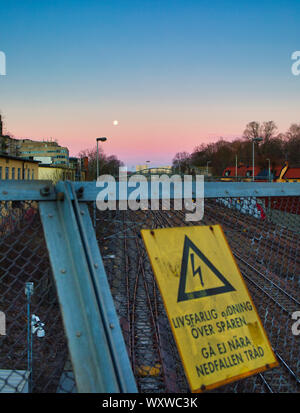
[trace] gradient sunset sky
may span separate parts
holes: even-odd
[[[248,121],[274,120],[283,133],[292,122],[300,122],[300,76],[292,76],[291,69],[293,52],[300,49],[300,1],[286,1],[145,0],[0,0],[0,51],[5,52],[7,60],[7,76],[0,76],[0,108],[8,131],[18,138],[29,137],[33,139],[56,138],[60,144],[69,147],[71,155],[77,155],[80,150],[93,147],[97,136],[108,136],[108,141],[103,146],[107,154],[116,154],[129,167],[150,160],[153,166],[170,164],[176,152],[193,150],[195,146],[222,136],[228,139],[241,135]],[[114,119],[119,121],[118,127],[113,125]]]

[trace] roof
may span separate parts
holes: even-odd
[[[16,160],[24,162],[37,163],[39,163],[39,161],[37,161],[27,158],[14,156],[2,154],[0,154],[0,159],[2,158],[7,159]]]
[[[259,177],[268,177],[269,173],[269,169],[268,168],[266,169],[261,169],[257,175]]]
[[[289,168],[285,174],[284,173],[283,179],[300,179],[300,167],[296,167],[294,168]]]
[[[276,167],[272,168],[274,172],[275,177],[279,177],[281,170],[285,167],[283,166],[274,166]]]
[[[242,177],[245,176],[247,171],[251,171],[252,174],[253,168],[252,166],[238,166],[237,169],[237,175]],[[229,171],[232,173],[228,176],[232,176],[231,177],[236,175],[236,166],[230,166],[226,168],[225,168],[223,172],[223,176],[225,176],[225,172],[228,171]],[[260,171],[261,169],[257,166],[255,166],[254,171],[255,175],[257,175]]]
[[[288,167],[287,171],[283,174],[283,179],[300,179],[300,167],[294,167],[292,168]],[[255,166],[255,176],[263,178],[264,177],[268,177],[268,169],[262,169],[257,166]],[[246,176],[246,171],[251,171],[252,173],[252,166],[247,167],[243,166],[241,166],[237,168],[237,172],[238,176]],[[281,166],[275,166],[271,171],[275,178],[278,178],[285,165]],[[234,166],[230,166],[226,168],[225,168],[223,172],[223,176],[227,176],[225,174],[226,171],[230,171],[230,177],[235,176],[236,172],[236,167]]]

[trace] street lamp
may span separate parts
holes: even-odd
[[[105,137],[98,137],[100,138],[96,138],[97,145],[97,149],[96,162],[97,160],[96,169],[96,174],[97,172],[96,180],[96,182],[99,176],[99,157],[98,142],[104,142],[108,139]],[[93,219],[94,223],[94,228],[96,228],[96,201],[94,201],[94,215]]]
[[[146,170],[147,176],[150,172],[151,173],[149,166],[150,166],[150,160],[146,160],[146,168],[147,172]]]
[[[207,169],[206,167],[207,171],[207,177],[208,175],[208,164],[212,162],[211,161],[207,161]]]
[[[253,147],[253,166],[252,181],[256,180],[255,179],[255,173],[254,175],[255,167],[254,151],[254,143],[257,142],[257,143],[263,141],[263,138],[259,137],[256,137],[252,139]]]
[[[105,137],[98,137],[100,138],[96,138],[97,144],[97,168],[96,166],[97,177],[95,178],[98,178],[99,174],[99,158],[98,143],[99,141],[104,142],[108,139]]]

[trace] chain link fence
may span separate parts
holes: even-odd
[[[34,202],[9,201],[0,203],[0,311],[4,314],[5,328],[5,335],[0,335],[0,393],[29,392],[41,393],[50,392],[72,392],[76,391],[75,383],[71,365],[58,301],[39,214],[38,204]],[[27,283],[33,283],[33,292],[30,296],[25,294]]]

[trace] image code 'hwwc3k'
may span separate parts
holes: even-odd
[[[199,392],[226,384],[266,370],[278,365],[273,351],[238,267],[220,225],[156,229],[141,231],[156,279],[162,296],[172,330],[192,393]]]

